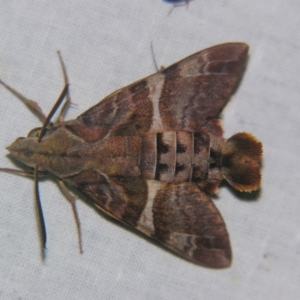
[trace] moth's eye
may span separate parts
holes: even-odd
[[[35,128],[30,131],[27,136],[28,138],[31,137],[38,137],[39,133],[41,129],[41,127],[37,127],[39,128]]]

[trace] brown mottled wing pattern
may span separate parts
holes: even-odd
[[[92,199],[96,207],[115,218],[137,229],[160,242],[173,251],[186,259],[205,266],[220,268],[230,266],[231,258],[231,251],[229,238],[224,221],[214,204],[194,183],[187,182],[179,183],[169,183],[138,178],[108,177],[104,174],[100,174],[95,171],[87,171],[65,179],[73,184],[84,194]]]
[[[230,265],[231,261],[231,250],[229,238],[225,224],[219,212],[212,201],[208,198],[206,194],[202,191],[193,183],[187,182],[181,183],[163,183],[158,191],[157,191],[153,205],[153,222],[155,230],[154,236],[156,239],[181,256],[189,260],[203,265],[209,267],[226,267]]]
[[[234,91],[240,79],[246,63],[248,51],[248,45],[240,43],[228,43],[203,50],[182,60],[159,72],[115,92],[74,120],[65,123],[66,128],[86,142],[95,142],[110,136],[140,136],[153,133],[162,133],[166,131],[176,131],[195,132],[200,131],[209,119],[216,117],[225,105]],[[210,267],[227,267],[231,261],[231,251],[229,239],[225,224],[218,210],[204,192],[200,190],[196,184],[191,182],[167,182],[148,180],[138,177],[109,176],[93,169],[89,169],[64,179],[92,199],[95,205],[104,212],[154,238],[179,255],[191,261]]]
[[[229,100],[239,81],[245,67],[248,51],[248,45],[241,43],[228,43],[209,48],[194,54],[167,68],[117,91],[107,97],[81,115],[75,120],[66,126],[87,141],[94,141],[110,135],[139,135],[151,132],[160,132],[168,130],[176,131],[180,130],[193,132],[199,131],[209,118],[216,117]]]
[[[237,134],[226,141],[222,139],[222,128],[215,118],[226,104],[241,78],[247,60],[248,46],[242,43],[228,43],[206,49],[194,54],[171,66],[113,93],[74,120],[56,123],[41,140],[31,133],[27,138],[18,138],[8,149],[12,155],[29,166],[52,173],[64,181],[74,186],[91,199],[96,207],[113,217],[157,240],[174,252],[191,261],[209,267],[228,267],[231,262],[231,251],[229,238],[225,224],[215,205],[200,188],[214,192],[223,175],[232,186],[241,191],[251,191],[259,186],[261,177],[259,163],[262,153],[262,144],[251,135],[246,133]]]

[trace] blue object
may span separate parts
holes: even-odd
[[[184,0],[162,0],[165,2],[177,4],[175,3],[186,2],[188,1]]]

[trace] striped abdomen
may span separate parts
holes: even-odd
[[[210,158],[214,151],[210,151],[210,135],[204,132],[194,133],[183,131],[166,131],[167,132],[146,135],[142,138],[141,161],[140,167],[143,179],[158,180],[168,182],[172,182],[205,181],[208,176],[208,171],[211,163],[220,168],[221,160],[221,155],[213,155],[216,157]]]

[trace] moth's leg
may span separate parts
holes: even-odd
[[[151,41],[151,45],[150,43],[152,57],[156,70],[156,72],[162,71],[166,68],[162,66],[159,68],[156,60],[153,46],[153,44]]]
[[[0,172],[12,173],[13,174],[25,176],[29,176],[34,177],[34,170],[26,170],[18,169],[4,168],[0,168]],[[38,171],[38,177],[45,176],[48,174],[47,171]]]
[[[45,257],[45,253],[47,240],[47,234],[46,229],[45,220],[42,208],[42,204],[41,203],[39,190],[38,179],[38,165],[36,165],[34,169],[34,190],[35,194],[36,206],[40,228],[41,240],[41,249],[42,259],[46,258]]]
[[[35,114],[40,118],[43,123],[44,123],[47,118],[45,113],[42,110],[38,104],[38,103],[30,99],[29,99],[13,88],[1,80],[0,79],[0,84],[2,85],[15,96],[20,100]],[[70,99],[69,92],[67,89],[66,99],[65,103],[63,105],[59,114],[58,121],[63,121],[63,116],[70,102]],[[68,79],[66,69],[60,53],[58,50],[57,54],[58,53],[59,58],[62,69],[64,79],[65,87],[68,86]],[[47,125],[50,124],[48,120]]]
[[[83,253],[82,246],[82,241],[81,228],[78,214],[75,201],[76,201],[76,199],[70,192],[67,188],[62,180],[58,180],[58,183],[63,193],[70,203],[72,207],[73,214],[74,216],[78,234],[79,249],[81,254]]]
[[[1,80],[0,79],[0,84],[2,85],[15,96],[20,100],[35,114],[36,114],[41,121],[44,122],[46,118],[46,116],[40,107],[37,102],[34,101],[27,98],[23,95],[7,84]]]
[[[188,9],[189,3],[191,0],[185,0],[184,3],[182,3],[174,4],[173,6],[168,14],[169,15],[171,14],[173,10],[177,7],[184,6],[186,6],[186,9]]]
[[[156,60],[154,51],[153,46],[152,40],[150,46],[151,47],[151,51],[153,62],[155,66],[156,72],[160,71],[159,70],[159,68]]]
[[[58,117],[57,122],[61,122],[65,119],[64,118],[65,113],[69,106],[71,102],[70,98],[69,89],[66,95],[66,99],[59,113]],[[64,80],[64,82],[65,86],[69,85],[68,77],[67,75],[66,68],[61,55],[60,51],[57,51],[57,52],[61,66],[63,74]]]
[[[4,168],[0,168],[0,172],[4,172],[16,174],[16,175],[29,176],[34,177],[35,185],[35,195],[38,212],[39,222],[41,231],[40,231],[42,239],[42,258],[44,259],[45,255],[46,243],[46,231],[43,213],[39,194],[38,185],[38,177],[42,176],[47,174],[47,172],[42,171],[38,171],[38,167],[37,167],[33,170],[24,170],[18,169]]]
[[[175,5],[173,5],[168,14],[168,16],[172,13],[175,7]]]
[[[17,175],[32,176],[33,178],[34,174],[33,170],[31,171],[27,171],[19,169],[4,168],[0,168],[0,171],[3,172],[17,174]]]

